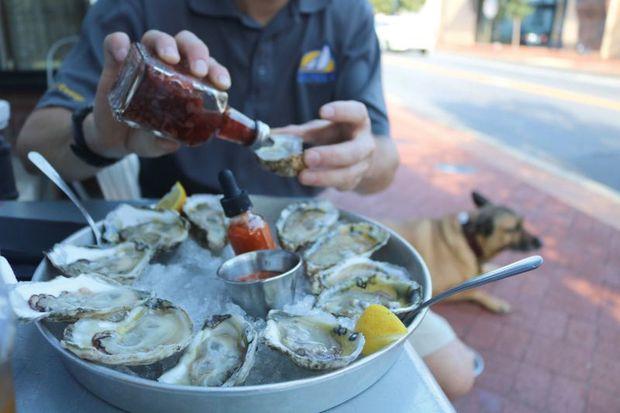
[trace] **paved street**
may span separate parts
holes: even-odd
[[[614,189],[620,192],[620,78],[604,77],[559,70],[538,68],[438,52],[425,57],[414,53],[399,54],[385,53],[384,58],[384,83],[388,98],[430,119],[440,121],[449,125],[474,131],[561,168],[575,172]]]

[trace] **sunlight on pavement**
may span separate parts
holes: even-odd
[[[620,101],[590,95],[582,93],[574,92],[530,82],[520,81],[504,77],[477,73],[467,70],[443,67],[408,57],[402,57],[390,55],[385,55],[383,60],[385,65],[393,66],[421,71],[437,75],[437,74],[496,87],[514,90],[534,95],[557,99],[580,104],[593,106],[620,112]]]

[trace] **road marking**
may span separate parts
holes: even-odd
[[[539,96],[562,100],[606,109],[620,112],[620,101],[614,100],[542,85],[537,83],[528,82],[516,80],[505,77],[476,73],[471,71],[461,69],[441,67],[436,65],[406,58],[392,56],[386,57],[383,61],[389,65],[402,68],[418,70],[437,75],[438,74],[454,78],[465,80],[496,87],[515,90]]]

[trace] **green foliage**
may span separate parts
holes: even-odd
[[[426,0],[370,0],[370,1],[374,8],[376,13],[391,14],[401,11],[417,11],[424,5]]]
[[[507,17],[511,19],[517,19],[521,20],[526,17],[534,11],[533,7],[530,4],[530,0],[500,0],[500,6],[499,17]]]

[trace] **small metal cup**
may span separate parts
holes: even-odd
[[[225,283],[229,293],[235,303],[239,305],[251,316],[265,318],[270,309],[280,309],[285,305],[293,302],[295,287],[297,279],[303,272],[302,260],[299,255],[283,250],[262,250],[242,254],[228,260],[222,264],[218,270],[218,275]],[[269,271],[281,274],[264,280],[248,281],[237,281],[241,278],[260,271]]]

